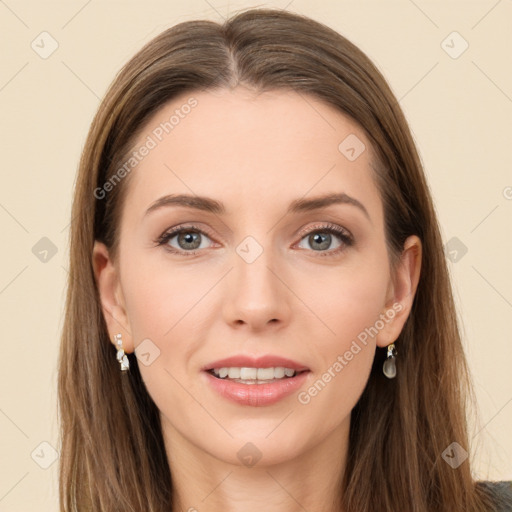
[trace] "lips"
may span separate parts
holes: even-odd
[[[236,355],[222,359],[209,363],[201,369],[204,371],[208,371],[215,368],[232,367],[266,368],[275,367],[282,367],[294,369],[297,373],[308,370],[310,369],[305,365],[287,358],[275,355],[266,355],[257,357],[253,357],[245,355]]]
[[[221,379],[216,377],[208,371],[203,371],[202,376],[207,386],[224,399],[239,406],[261,407],[274,405],[295,393],[298,393],[301,388],[306,385],[308,378],[311,374],[309,371],[303,371],[292,377],[274,380],[267,383],[251,385],[229,380]]]
[[[236,355],[230,357],[211,362],[202,368],[202,374],[206,384],[214,391],[224,398],[239,405],[256,407],[269,406],[282,400],[300,389],[307,381],[311,374],[310,370],[306,365],[284,357],[273,355],[267,355],[256,357],[244,355]],[[226,369],[228,368],[256,368],[260,369],[273,368],[278,368],[296,371],[293,375],[280,378],[276,378],[267,381],[221,378],[214,374],[213,369]]]

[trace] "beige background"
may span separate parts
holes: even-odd
[[[144,43],[171,25],[193,18],[206,18],[218,21],[237,10],[253,6],[274,6],[309,15],[341,32],[368,53],[383,72],[398,97],[414,132],[436,203],[445,242],[451,241],[447,251],[460,313],[481,416],[471,429],[476,478],[512,479],[512,347],[510,331],[512,316],[512,229],[512,174],[511,170],[512,114],[512,4],[511,0],[447,1],[408,0],[394,1],[280,1],[258,4],[215,0],[175,1],[75,1],[47,2],[0,0],[0,42],[2,53],[0,70],[1,154],[0,222],[2,237],[0,288],[2,367],[0,374],[0,511],[57,511],[58,429],[56,414],[56,366],[68,263],[68,234],[72,189],[79,157],[90,122],[101,98],[116,72]],[[39,55],[51,49],[52,37],[59,46],[46,60]],[[47,237],[58,252],[41,253],[48,245]],[[469,48],[458,56],[467,41]]]

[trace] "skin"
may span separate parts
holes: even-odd
[[[345,466],[351,412],[367,383],[376,347],[384,347],[396,340],[410,312],[419,277],[421,261],[421,241],[413,235],[406,241],[398,270],[392,274],[385,242],[382,201],[372,177],[370,143],[361,128],[346,116],[313,97],[281,90],[257,94],[241,86],[234,89],[187,93],[163,106],[142,130],[134,147],[140,147],[155,128],[193,95],[199,104],[134,168],[121,218],[119,258],[113,262],[105,246],[96,241],[92,258],[110,336],[122,333],[124,350],[130,354],[146,338],[161,352],[150,365],[138,364],[147,389],[161,412],[166,451],[173,477],[174,510],[223,511],[331,511],[339,500],[338,481]],[[309,367],[308,379],[301,390],[307,390],[348,350],[358,335],[394,306],[401,308],[355,356],[308,404],[299,403],[296,392],[271,406],[253,407],[232,403],[209,388],[200,367],[233,354],[274,354],[290,358]],[[206,233],[195,256],[173,254],[153,242],[171,227],[192,222]],[[226,213],[221,215],[179,206],[164,207],[144,216],[149,206],[162,195],[182,193],[210,197],[225,204]],[[314,211],[285,215],[290,201],[341,191],[359,200],[367,210],[369,217],[352,204],[336,204]],[[319,232],[327,222],[347,229],[356,241],[349,247],[334,234],[323,248],[302,231]],[[350,134],[355,134],[367,147],[355,161],[349,161],[337,146]],[[248,235],[254,238],[264,251],[250,264],[235,249]],[[245,466],[236,454],[250,441],[262,458],[253,466]],[[191,249],[177,235],[166,244],[183,253]]]

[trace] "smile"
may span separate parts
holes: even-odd
[[[310,372],[309,370],[298,371],[286,369],[294,373],[290,376],[286,376],[284,367],[270,368],[225,367],[201,372],[207,380],[207,385],[223,398],[240,405],[257,407],[273,405],[299,390],[304,384]],[[259,370],[264,370],[269,377],[272,372],[272,378],[259,379]],[[228,373],[224,378],[217,375],[215,370],[224,374],[227,369]],[[246,377],[250,374],[250,378],[236,378],[237,375]],[[282,378],[274,376],[277,375],[283,374]],[[236,377],[230,378],[230,372]]]
[[[227,379],[248,384],[259,384],[266,383],[281,379],[293,377],[298,373],[296,370],[290,368],[280,367],[258,368],[250,367],[223,367],[210,370],[215,376],[221,379]]]

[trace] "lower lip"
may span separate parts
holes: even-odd
[[[220,395],[241,405],[257,406],[264,406],[271,405],[291,394],[295,392],[302,386],[310,372],[305,371],[293,377],[288,377],[265,384],[246,384],[235,382],[231,380],[217,378],[210,373],[206,371],[204,372],[209,383]]]

